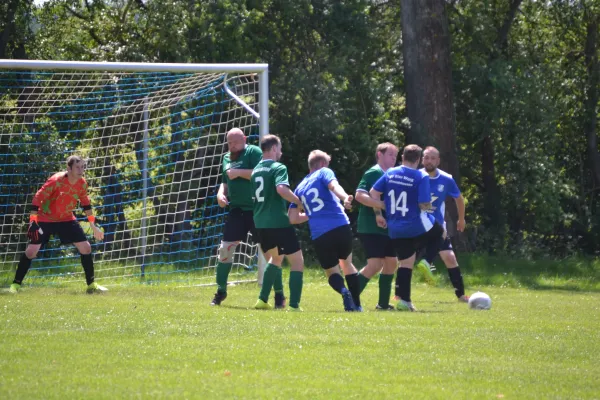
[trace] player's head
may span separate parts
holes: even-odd
[[[308,157],[308,164],[310,172],[326,167],[328,167],[332,157],[328,154],[320,150],[312,150]]]
[[[67,158],[66,162],[67,166],[67,170],[70,175],[77,178],[80,178],[84,176],[87,165],[86,161],[81,158],[81,157],[76,155],[72,155]]]
[[[430,146],[425,148],[423,152],[422,164],[427,172],[432,172],[436,170],[440,163],[440,156],[439,151],[434,147]]]
[[[422,153],[422,148],[415,144],[411,144],[404,147],[402,156],[402,160],[403,164],[412,167],[417,167],[420,161]]]
[[[386,170],[395,166],[397,161],[398,152],[398,148],[392,143],[386,142],[378,145],[376,151],[377,163],[385,170]]]
[[[246,144],[246,138],[242,130],[238,128],[234,128],[229,130],[226,137],[227,141],[231,159],[234,160],[238,158],[238,157],[244,149]]]
[[[279,161],[282,155],[281,146],[281,141],[278,136],[269,134],[265,136],[261,139],[260,146],[263,153],[263,159],[272,159],[275,161]]]

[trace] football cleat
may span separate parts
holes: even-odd
[[[349,312],[356,311],[357,308],[352,298],[352,296],[350,292],[347,288],[343,288],[345,289],[342,289],[342,295],[344,307],[344,310]]]
[[[395,308],[392,304],[388,304],[384,306],[382,306],[379,304],[377,304],[375,308],[375,309],[380,311],[395,310]]]
[[[105,287],[99,285],[95,282],[93,282],[89,285],[88,286],[86,292],[89,294],[99,293],[103,293],[108,291],[109,290]]]
[[[210,304],[212,306],[220,306],[222,301],[224,301],[227,297],[227,292],[225,292],[217,291],[215,294],[213,299]]]
[[[270,310],[274,307],[269,304],[270,303],[265,302],[260,299],[258,299],[254,307],[255,309],[260,310]]]
[[[402,311],[410,311],[412,312],[417,311],[416,309],[411,302],[403,301],[405,300],[401,300],[397,303],[396,308],[397,310]]]
[[[8,290],[9,293],[14,294],[18,293],[21,287],[21,285],[16,283],[12,283],[14,284],[11,284]]]
[[[300,307],[295,307],[289,306],[287,310],[293,312],[303,312],[304,310]]]
[[[282,294],[284,293],[275,293],[275,304],[274,308],[277,309],[284,309],[286,306],[286,297]]]
[[[421,272],[427,284],[432,285],[436,284],[435,283],[435,278],[431,269],[430,270],[431,265],[424,259],[423,259],[418,262],[417,267]]]
[[[458,298],[459,303],[460,302],[467,303],[469,302],[469,298],[471,298],[467,295],[462,295],[462,296]]]

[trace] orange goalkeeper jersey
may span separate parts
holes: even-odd
[[[38,214],[38,221],[43,222],[58,222],[71,221],[76,219],[72,211],[77,207],[79,201],[82,207],[90,205],[90,201],[87,195],[87,181],[83,178],[79,179],[75,184],[70,184],[66,172],[60,172],[55,174],[38,190],[33,199],[32,204],[39,207]]]

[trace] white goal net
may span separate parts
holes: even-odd
[[[225,135],[233,126],[242,129],[253,144],[268,130],[267,64],[214,65],[50,62],[0,60],[0,273],[6,283],[11,281],[19,258],[27,243],[26,228],[31,203],[35,193],[51,175],[66,168],[65,159],[74,153],[88,160],[86,178],[89,185],[89,194],[98,223],[105,234],[104,242],[95,242],[82,212],[76,213],[92,244],[96,275],[99,280],[126,281],[141,277],[150,282],[181,282],[185,284],[213,283],[217,249],[220,242],[226,210],[219,207],[216,200],[222,158],[227,150]],[[44,246],[33,263],[25,284],[85,280],[75,247],[62,245],[56,238]],[[238,248],[231,280],[256,280],[257,247],[251,237]]]

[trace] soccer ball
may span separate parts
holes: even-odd
[[[491,307],[491,300],[490,296],[485,293],[481,292],[477,292],[472,294],[469,299],[468,304],[471,309],[482,310],[489,310]]]

